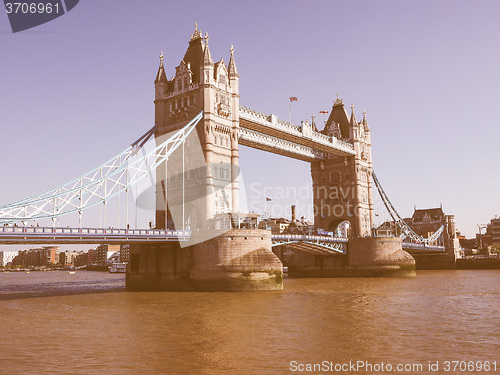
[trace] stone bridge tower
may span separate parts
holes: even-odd
[[[352,105],[350,117],[344,107],[343,101],[337,97],[323,131],[325,134],[350,143],[354,145],[355,155],[348,157],[340,157],[332,155],[327,155],[325,160],[311,163],[311,171],[313,183],[314,205],[314,222],[316,227],[331,231],[335,231],[339,224],[347,220],[350,224],[350,237],[363,237],[371,235],[374,218],[372,183],[372,164],[370,131],[364,111],[362,121],[357,122]]]
[[[211,229],[215,214],[234,212],[239,211],[238,160],[239,102],[239,77],[231,46],[229,64],[225,64],[223,58],[214,64],[208,44],[208,32],[204,38],[196,26],[183,59],[175,69],[175,75],[168,79],[163,62],[163,52],[160,56],[160,64],[155,81],[155,120],[157,124],[156,139],[160,144],[166,135],[183,127],[202,110],[203,118],[197,126],[196,132],[192,132],[182,151],[178,149],[169,159],[167,165],[157,168],[156,205],[156,228],[175,227],[179,229]]]

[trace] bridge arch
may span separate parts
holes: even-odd
[[[333,219],[335,220],[331,220],[328,226],[328,232],[333,232],[335,237],[336,236],[345,238],[349,238],[352,237],[352,225],[350,221],[346,219]]]

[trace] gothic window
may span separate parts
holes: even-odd
[[[209,80],[209,73],[207,70],[206,75],[206,82],[210,81]]]
[[[330,177],[330,182],[336,184],[340,183],[341,181],[341,175],[339,171],[333,171]]]
[[[178,90],[181,91],[182,89],[182,80],[180,79],[178,79]]]
[[[224,74],[221,74],[220,77],[220,82],[223,84],[227,83],[226,82],[226,78]]]
[[[187,97],[186,100],[186,106],[189,106],[190,104],[190,97]]]
[[[178,100],[176,100],[175,103],[175,109],[178,109]]]
[[[181,107],[184,107],[184,98],[181,98]]]
[[[191,98],[191,105],[195,105],[195,98],[193,95]]]
[[[184,78],[184,86],[187,90],[188,86],[188,82],[187,78],[188,77]]]

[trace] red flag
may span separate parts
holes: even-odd
[[[319,111],[320,114],[328,114],[328,111]]]
[[[297,101],[298,101],[297,97],[290,97],[290,102]]]

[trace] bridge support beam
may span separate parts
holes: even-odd
[[[415,260],[411,255],[402,249],[402,244],[399,237],[366,237],[364,238],[357,238],[349,240],[347,255],[342,255],[322,256],[296,251],[293,256],[289,261],[288,270],[289,277],[381,277],[404,276],[415,276]]]
[[[246,230],[242,229],[229,231],[215,238],[182,249],[178,243],[156,245],[154,244],[130,245],[130,261],[126,277],[126,285],[129,290],[190,291],[248,291],[283,290],[283,271],[281,261],[271,252],[271,236],[270,231],[262,230]]]

